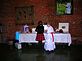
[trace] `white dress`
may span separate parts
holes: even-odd
[[[53,27],[51,26],[47,28],[47,34],[45,34],[45,38],[44,49],[47,51],[51,51],[55,49],[56,48],[55,43],[53,40],[53,38],[51,32],[54,32]]]

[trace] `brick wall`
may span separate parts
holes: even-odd
[[[1,8],[0,13],[0,19],[1,23],[5,25],[6,27],[6,31],[5,35],[6,33],[6,38],[9,39],[13,39],[15,34],[15,32],[19,30],[20,31],[21,30],[23,25],[16,25],[16,19],[15,14],[16,16],[15,11],[15,7],[19,7],[20,5],[20,7],[24,6],[33,5],[34,7],[34,18],[35,24],[34,25],[30,25],[30,27],[36,27],[38,21],[41,20],[44,22],[46,22],[46,21],[51,23],[51,24],[54,28],[57,27],[58,27],[58,23],[61,22],[68,22],[70,25],[70,33],[73,35],[71,36],[82,37],[81,33],[82,35],[82,1],[80,0],[73,0],[73,14],[71,15],[67,15],[57,16],[56,13],[56,0],[4,0],[0,2],[0,10]]]

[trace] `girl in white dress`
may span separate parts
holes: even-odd
[[[47,24],[46,28],[44,25],[45,32],[46,32],[45,36],[45,40],[44,47],[45,50],[51,52],[49,51],[54,51],[55,47],[56,48],[54,40],[54,31],[53,27],[49,24]]]

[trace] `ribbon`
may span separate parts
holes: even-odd
[[[52,42],[54,42],[54,32],[51,32],[52,38]]]

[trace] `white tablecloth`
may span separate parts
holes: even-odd
[[[71,40],[71,36],[68,32],[68,34],[65,34],[59,33],[61,34],[54,34],[54,41],[57,43],[68,43],[68,45],[69,47],[72,42]]]
[[[68,32],[67,34],[63,34],[63,33],[56,33],[54,34],[54,42],[56,42],[56,43],[68,43],[68,46],[70,46],[71,43],[71,35]],[[21,34],[19,35],[19,43],[38,43],[38,41],[35,40],[36,39],[36,34]],[[45,34],[44,35],[45,35]],[[46,36],[45,36],[46,37]],[[44,41],[45,41],[45,40]]]

